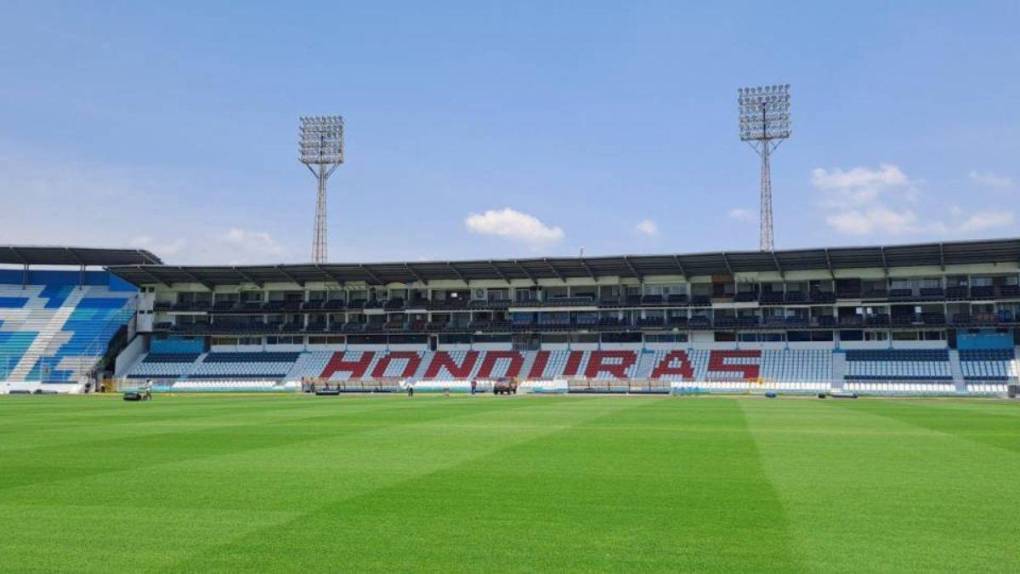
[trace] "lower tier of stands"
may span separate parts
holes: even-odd
[[[847,379],[861,381],[871,380],[890,381],[905,380],[937,380],[952,381],[953,376],[948,349],[940,350],[884,350],[850,351],[845,352],[847,367]]]
[[[518,378],[537,379],[573,378],[597,380],[631,379],[682,380],[735,380],[801,382],[830,382],[832,378],[831,352],[824,350],[673,350],[533,351],[528,352],[463,350],[430,352],[414,351],[317,351],[298,353],[229,353],[181,354],[176,359],[163,354],[147,354],[128,372],[128,378],[178,379],[189,378],[296,380],[312,378],[334,381],[358,379],[412,379],[416,380]]]
[[[1017,380],[1020,375],[1020,366],[1016,360],[1016,354],[1014,349],[990,349],[986,350],[960,350],[959,355],[961,368],[964,379],[968,380],[989,381],[1000,381]]]
[[[947,350],[904,350],[834,351],[822,349],[745,350],[661,349],[630,350],[561,350],[520,352],[501,350],[403,351],[356,351],[153,353],[143,357],[128,371],[127,378],[187,381],[308,381],[361,384],[367,381],[413,380],[420,381],[516,379],[584,381],[587,385],[625,381],[679,382],[709,390],[778,389],[810,391],[845,385],[846,390],[905,392],[941,392],[967,385],[975,390],[999,387],[1017,379],[1018,363],[1014,350],[960,352],[958,360]]]

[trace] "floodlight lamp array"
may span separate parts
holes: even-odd
[[[738,89],[739,123],[740,136],[743,141],[782,139],[790,137],[791,133],[789,84],[742,88]]]
[[[300,161],[307,164],[342,164],[344,159],[344,144],[343,140],[344,128],[343,118],[339,116],[309,116],[300,118],[299,151]]]

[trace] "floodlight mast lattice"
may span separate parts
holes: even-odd
[[[327,180],[344,160],[344,125],[342,116],[311,116],[300,118],[299,159],[317,179],[318,185],[312,256],[313,263],[327,263]]]
[[[760,191],[760,251],[774,251],[774,243],[770,157],[777,147],[791,135],[790,104],[789,84],[742,88],[738,89],[739,124],[741,140],[747,142],[761,158]]]

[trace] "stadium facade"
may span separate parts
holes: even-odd
[[[665,255],[360,264],[315,264],[239,266],[169,266],[151,262],[109,266],[109,271],[140,288],[135,326],[139,335],[117,358],[117,377],[162,379],[175,388],[272,389],[314,379],[352,390],[378,389],[398,381],[430,386],[511,377],[555,389],[577,391],[749,390],[770,389],[811,392],[838,389],[861,392],[1002,393],[1018,375],[1017,346],[1020,342],[1020,239],[872,247]]]

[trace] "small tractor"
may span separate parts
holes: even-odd
[[[493,390],[494,394],[499,395],[503,394],[508,395],[515,395],[517,391],[518,385],[516,378],[500,378],[495,381],[493,385]]]

